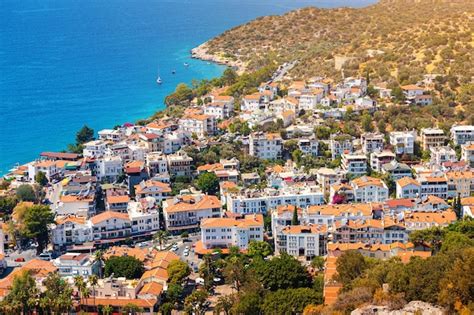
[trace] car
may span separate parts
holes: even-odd
[[[39,257],[41,260],[48,261],[52,260],[53,256],[52,258],[52,253],[48,252],[44,252],[40,254]]]
[[[185,250],[189,250],[189,246],[185,246]]]
[[[171,248],[171,251],[177,251],[178,250],[178,246],[177,245],[173,245]]]
[[[25,262],[25,258],[21,257],[16,258],[14,261],[17,262]]]
[[[188,256],[189,255],[189,251],[185,250],[183,253],[184,256]]]

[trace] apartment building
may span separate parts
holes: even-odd
[[[450,131],[451,133],[451,138],[453,141],[455,145],[462,145],[470,142],[474,142],[474,125],[460,125],[456,126],[457,125],[453,126],[452,127]]]
[[[182,130],[191,135],[194,134],[200,137],[204,137],[210,135],[214,135],[217,129],[216,126],[216,120],[214,116],[203,114],[197,114],[191,113],[193,114],[188,114],[183,116],[179,121],[179,125]]]
[[[267,159],[271,160],[280,159],[282,155],[283,144],[283,140],[279,134],[273,133],[255,132],[257,133],[252,133],[249,137],[249,155],[257,157],[261,159]]]
[[[474,193],[474,171],[468,170],[470,171],[452,171],[446,172],[446,176],[448,184],[448,198],[453,198],[459,196],[462,198],[469,197]]]
[[[92,241],[93,237],[92,228],[92,224],[84,217],[80,217],[71,215],[69,216],[61,216],[56,218],[56,222],[51,229],[51,240],[55,249],[57,250],[61,250],[70,246],[81,244]]]
[[[461,160],[466,162],[470,167],[474,167],[474,142],[470,142],[470,143],[463,144],[461,147]]]
[[[372,169],[373,170],[377,172],[382,172],[383,166],[390,163],[395,160],[396,157],[394,153],[390,151],[386,150],[382,151],[377,151],[370,153],[370,165]]]
[[[93,230],[93,240],[97,243],[103,243],[119,241],[124,240],[131,236],[131,222],[128,213],[123,213],[111,211],[106,211],[101,213],[90,218]]]
[[[92,158],[92,159],[104,156],[104,155],[106,151],[108,142],[103,140],[94,140],[84,144],[83,155],[86,158]]]
[[[188,230],[194,230],[199,228],[200,223],[203,218],[221,218],[221,204],[218,198],[215,196],[200,194],[194,195],[182,195],[163,201],[162,207],[167,230],[173,233],[177,233]]]
[[[410,155],[414,154],[414,145],[417,135],[415,130],[408,132],[409,131],[404,132],[400,131],[390,132],[390,143],[394,148],[396,154],[399,155],[406,154]]]
[[[151,235],[160,229],[159,209],[156,207],[156,203],[155,198],[151,197],[145,197],[136,202],[129,202],[127,211],[131,222],[131,231],[132,235],[140,235],[142,236]]]
[[[87,279],[89,277],[92,275],[98,275],[100,271],[100,266],[101,262],[95,259],[91,254],[85,253],[79,253],[69,252],[64,254],[53,260],[53,263],[57,268],[59,275],[63,277],[68,277],[81,276]]]
[[[168,155],[167,157],[168,167],[169,172],[171,176],[183,176],[190,177],[192,174],[191,170],[191,166],[193,159],[187,155],[184,151],[178,151],[177,153]]]
[[[387,163],[382,165],[381,172],[384,174],[390,174],[391,178],[396,181],[404,177],[411,177],[412,175],[412,171],[410,167],[406,164],[404,163],[400,163],[395,160],[391,161],[393,162]]]
[[[446,140],[446,136],[444,134],[443,130],[436,128],[424,128],[422,129],[421,130],[421,142],[422,150],[427,151],[432,147],[434,147],[443,146]]]
[[[366,154],[370,154],[376,152],[382,151],[384,147],[384,135],[380,133],[365,133],[361,135],[361,140],[362,152]]]
[[[430,150],[430,164],[433,166],[441,166],[443,163],[448,162],[456,162],[457,160],[456,152],[450,147],[448,146],[439,146],[435,147],[432,147],[428,150]]]
[[[345,153],[352,153],[354,148],[353,147],[353,140],[354,140],[352,136],[344,134],[332,134],[330,138],[330,148],[332,156],[333,160],[334,159],[340,156]]]
[[[365,175],[367,172],[367,156],[363,154],[351,153],[343,153],[342,156],[342,169],[348,173],[355,175]]]
[[[351,181],[350,184],[352,188],[354,195],[354,201],[360,203],[379,202],[383,202],[387,200],[389,196],[389,190],[385,182],[380,179],[366,176],[362,176]]]
[[[121,157],[117,156],[105,155],[105,156],[96,160],[96,176],[99,181],[103,181],[112,182],[116,181],[123,173],[123,161]]]
[[[28,164],[28,178],[31,182],[35,182],[35,178],[37,174],[41,172],[45,174],[46,178],[50,181],[54,179],[59,177],[61,173],[61,169],[57,166],[58,161],[50,160],[42,160],[38,161],[32,162]]]
[[[160,152],[155,152],[151,153],[146,154],[146,164],[147,170],[150,176],[152,177],[158,174],[168,174],[168,164],[167,155]]]
[[[397,199],[417,198],[421,196],[421,184],[416,180],[410,177],[404,177],[396,181],[396,195]]]
[[[172,191],[172,190],[169,184],[161,182],[156,180],[151,179],[144,181],[140,182],[139,184],[135,186],[135,196],[140,199],[144,198],[151,197],[155,199],[157,203],[159,203],[168,198]]]
[[[320,185],[324,193],[324,194],[328,194],[331,186],[336,183],[339,182],[344,179],[346,174],[342,170],[338,169],[321,168],[316,171],[317,181]]]
[[[412,212],[405,214],[404,219],[405,225],[408,231],[412,231],[428,229],[434,227],[445,227],[457,220],[456,215],[453,211],[449,210],[448,211],[436,212]]]
[[[201,220],[201,244],[196,245],[197,249],[201,245],[203,250],[206,251],[217,248],[224,249],[228,249],[232,246],[236,246],[243,250],[247,249],[250,242],[253,241],[263,241],[263,234],[264,230],[263,217],[261,214],[253,214],[242,217],[207,218]]]
[[[327,254],[327,249],[328,231],[326,226],[309,224],[310,225],[293,225],[282,228],[275,236],[275,251],[277,254],[286,253],[295,257],[303,257],[308,261],[309,261],[316,256],[323,256]]]
[[[242,189],[237,192],[230,192],[226,194],[226,202],[228,211],[235,213],[242,214],[260,213],[264,214],[268,212],[269,210],[285,204],[294,205],[301,207],[306,207],[312,205],[317,205],[324,204],[324,195],[319,186],[313,185],[308,185],[303,183],[299,185],[285,186],[281,188],[266,188],[262,190],[248,189]]]

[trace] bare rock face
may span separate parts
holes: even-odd
[[[448,313],[442,308],[425,302],[419,301],[412,301],[404,306],[403,309],[397,310],[389,310],[388,306],[383,306],[371,305],[359,308],[351,312],[351,315],[416,315],[444,315]]]

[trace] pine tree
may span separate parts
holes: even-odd
[[[297,210],[297,206],[295,205],[293,213],[292,221],[292,225],[299,225],[298,215]]]

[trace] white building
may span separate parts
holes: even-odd
[[[385,182],[380,179],[366,176],[362,176],[351,181],[350,183],[352,187],[354,195],[355,202],[361,203],[378,202],[383,202],[387,200],[389,196],[389,190]]]
[[[323,256],[327,254],[327,227],[323,225],[311,225],[303,225],[287,226],[280,230],[275,236],[275,247],[276,253],[286,253],[295,257],[305,257],[308,261],[317,256]]]
[[[254,214],[239,218],[210,218],[202,219],[201,224],[201,240],[203,248],[207,250],[217,248],[229,248],[232,246],[236,246],[243,250],[247,249],[250,242],[253,241],[263,241],[263,234],[264,230],[263,217],[261,214]]]
[[[258,111],[260,108],[260,104],[262,99],[262,95],[259,93],[254,93],[256,94],[246,95],[242,98],[241,111]]]
[[[416,180],[412,178],[408,177],[404,177],[396,181],[396,198],[398,199],[417,198],[421,196],[421,184]]]
[[[139,199],[139,202],[130,202],[128,205],[128,213],[130,218],[131,224],[131,233],[134,235],[151,235],[160,229],[159,212],[158,208],[155,205],[155,198],[150,197]]]
[[[152,177],[158,174],[168,174],[168,165],[167,156],[164,154],[160,152],[155,152],[151,153],[146,154],[146,164],[149,175]]]
[[[119,241],[127,238],[131,236],[131,222],[128,213],[124,213],[112,211],[106,211],[90,218],[93,230],[93,240],[97,242],[104,241]]]
[[[103,180],[111,182],[116,181],[119,176],[123,174],[123,162],[121,156],[107,156],[107,155],[103,157],[96,160],[96,175],[98,180],[101,181]]]
[[[261,159],[272,159],[272,160],[281,158],[282,153],[283,141],[280,135],[275,133],[269,133],[258,132],[252,133],[249,137],[249,155],[257,157]]]
[[[370,153],[382,151],[384,147],[384,135],[380,133],[365,133],[361,135],[361,141],[362,151],[366,154],[370,154]]]
[[[390,133],[390,144],[394,146],[395,152],[398,155],[406,154],[410,154],[410,155],[414,154],[414,144],[417,136],[415,130],[414,130],[410,132],[403,132],[399,131],[393,132]]]
[[[366,155],[362,154],[358,154],[354,153],[355,154],[347,153],[343,153],[342,156],[342,169],[348,173],[355,175],[365,175],[367,172],[367,159]]]
[[[474,142],[469,142],[471,143],[467,143],[461,146],[461,160],[464,161],[470,165],[470,167],[474,167]]]
[[[34,182],[35,180],[35,176],[40,172],[44,173],[46,177],[49,181],[59,176],[61,172],[61,170],[57,165],[57,161],[47,160],[39,160],[41,161],[32,162],[28,164],[28,177],[30,181]]]
[[[373,170],[377,172],[382,172],[383,166],[390,163],[395,160],[396,157],[394,153],[390,151],[386,150],[382,151],[371,152],[370,156],[370,165]]]
[[[143,181],[134,187],[135,189],[135,196],[140,199],[150,197],[152,197],[158,204],[164,200],[168,198],[172,191],[172,190],[169,184],[158,181],[151,179],[152,180]]]
[[[305,154],[313,156],[318,156],[319,141],[317,139],[313,138],[305,138],[301,139],[298,139],[298,146],[304,155]]]
[[[107,146],[107,142],[103,140],[94,140],[84,144],[83,155],[84,157],[89,158],[96,158],[104,156]]]
[[[180,128],[187,133],[191,135],[194,134],[200,137],[204,137],[210,135],[214,135],[216,131],[216,120],[214,116],[203,114],[188,114],[183,116],[179,121]]]
[[[164,200],[162,206],[167,230],[175,233],[188,230],[193,230],[198,228],[202,219],[205,218],[217,218],[221,217],[221,204],[219,200],[216,196],[200,194],[194,195],[182,195],[174,197],[175,198]]]
[[[87,279],[90,275],[98,275],[100,271],[100,261],[94,259],[90,254],[84,253],[80,253],[68,252],[53,260],[53,263],[57,268],[59,275],[63,277],[68,277],[81,276]]]
[[[84,217],[68,216],[63,217],[57,217],[55,225],[51,229],[51,238],[53,245],[57,248],[63,248],[74,245],[92,241],[93,238],[92,227],[91,223]]]
[[[433,166],[441,166],[443,163],[448,162],[456,162],[457,160],[456,152],[450,147],[448,146],[438,146],[434,147],[430,147],[430,164]]]
[[[330,149],[332,154],[332,158],[334,159],[340,156],[344,153],[346,152],[351,153],[353,152],[353,137],[349,135],[341,134],[332,134],[330,138]]]
[[[474,142],[474,125],[460,125],[456,126],[452,126],[451,131],[451,138],[453,141],[455,145],[462,145],[469,142]]]
[[[271,188],[267,188],[263,190],[258,190],[244,189],[237,193],[233,192],[226,195],[226,202],[228,211],[240,214],[264,213],[280,205],[296,205],[300,207],[306,207],[312,205],[317,205],[324,204],[324,195],[318,186],[313,186],[301,185],[303,186],[287,187],[283,187],[279,189]]]
[[[118,142],[124,139],[124,133],[119,129],[103,129],[98,132],[99,140],[110,141],[114,142]]]

